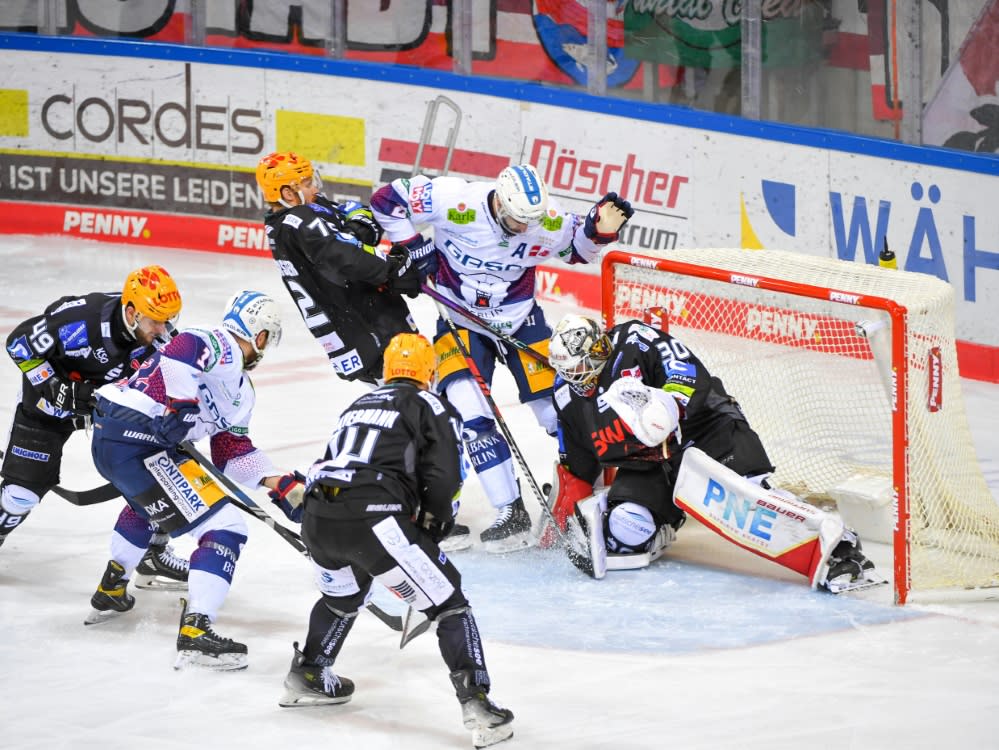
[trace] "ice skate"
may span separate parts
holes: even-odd
[[[165,540],[161,542],[154,536],[144,556],[135,570],[134,582],[136,587],[142,589],[179,590],[186,590],[189,570],[189,561],[175,554],[173,548],[166,544]]]
[[[863,554],[860,540],[852,530],[846,529],[841,540],[830,555],[828,562],[828,572],[818,587],[834,594],[861,590],[888,583],[887,579],[878,572],[873,562]]]
[[[110,560],[102,577],[100,584],[91,599],[92,612],[85,618],[84,625],[99,624],[130,610],[134,607],[135,598],[127,592],[128,580],[124,578],[124,568],[114,560]]]
[[[212,630],[210,620],[206,614],[187,612],[187,600],[182,599],[183,606],[177,642],[178,657],[173,668],[179,669],[189,666],[200,666],[219,671],[232,671],[244,669],[248,666],[246,645],[220,636]]]
[[[473,744],[475,748],[485,748],[511,738],[513,734],[512,723],[514,716],[510,710],[499,707],[490,700],[485,688],[471,683],[471,673],[467,671],[457,671],[450,674],[462,711],[463,726],[472,731]]]
[[[296,707],[345,703],[351,700],[355,684],[350,680],[336,675],[330,666],[322,666],[306,663],[304,655],[299,649],[297,641],[294,645],[294,655],[289,672],[284,681],[285,692],[278,704],[283,707]]]
[[[513,503],[498,509],[498,514],[492,525],[481,533],[480,537],[486,551],[492,553],[503,553],[523,549],[530,546],[534,543],[531,532],[531,519],[524,506],[523,499],[519,496]]]
[[[451,531],[438,545],[441,550],[447,553],[458,551],[470,548],[472,544],[469,527],[465,525],[456,523]]]

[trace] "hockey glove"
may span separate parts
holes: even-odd
[[[438,269],[439,263],[436,248],[432,239],[425,239],[420,233],[403,243],[409,249],[410,257],[418,270],[422,282],[428,277],[434,277]]]
[[[96,403],[94,392],[97,386],[89,382],[66,379],[60,376],[54,375],[44,382],[43,387],[46,398],[52,405],[61,410],[71,412],[77,415],[86,416],[90,415]]]
[[[301,473],[296,471],[284,475],[278,478],[277,487],[267,492],[272,502],[281,510],[288,519],[295,523],[301,523],[304,510],[304,500],[305,492],[304,477]]]
[[[420,274],[418,268],[413,263],[410,257],[409,251],[404,245],[393,245],[387,257],[388,269],[387,285],[390,292],[398,294],[404,294],[411,298],[415,298],[419,295],[420,285]]]
[[[161,445],[168,446],[174,446],[185,440],[189,431],[197,421],[199,410],[199,403],[197,399],[172,399],[168,400],[166,411],[160,416],[153,419],[152,432],[154,436]]]
[[[366,245],[377,246],[381,240],[383,233],[383,229],[374,218],[373,214],[369,209],[358,203],[348,202],[342,207],[346,210],[346,218],[345,229]]]
[[[453,516],[447,519],[436,518],[429,511],[421,510],[417,517],[417,525],[427,533],[435,544],[439,544],[451,531],[454,528],[455,520]]]
[[[618,197],[616,193],[612,192],[607,194],[596,204],[591,208],[586,218],[584,226],[584,234],[596,244],[601,245],[608,244],[617,240],[620,228],[633,216],[634,210],[629,202]]]

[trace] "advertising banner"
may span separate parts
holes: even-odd
[[[873,264],[886,241],[896,254],[899,268],[933,274],[954,285],[959,340],[999,351],[999,217],[994,208],[998,175],[894,158],[887,147],[878,155],[770,139],[763,124],[727,132],[460,90],[446,90],[362,78],[216,64],[85,54],[7,50],[8,72],[0,97],[7,105],[0,120],[0,196],[5,232],[18,232],[43,222],[49,231],[98,234],[153,244],[167,244],[169,220],[179,223],[176,245],[238,253],[265,252],[260,222],[265,209],[252,175],[258,159],[273,150],[294,150],[310,158],[321,170],[328,195],[365,201],[377,187],[394,178],[421,172],[490,181],[508,163],[531,162],[538,166],[553,196],[569,209],[583,214],[607,192],[617,192],[637,209],[617,244],[634,251],[683,247],[768,247]],[[596,301],[598,268],[551,264],[537,277],[544,293]],[[196,219],[216,223],[207,231]]]

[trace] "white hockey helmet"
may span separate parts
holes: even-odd
[[[265,349],[276,347],[280,342],[282,332],[280,313],[277,303],[269,296],[260,292],[247,290],[238,293],[229,300],[221,326],[235,336],[250,343],[256,356],[244,366],[246,370],[254,369],[263,357]],[[257,340],[261,331],[267,331],[268,335],[263,347],[258,347]]]
[[[612,348],[610,340],[595,320],[578,314],[567,314],[557,325],[550,339],[549,358],[550,364],[563,379],[579,392],[584,393],[590,391],[596,383],[597,378],[611,355]]]
[[[496,181],[495,193],[497,198],[497,219],[503,231],[511,235],[523,233],[527,228],[538,225],[544,216],[548,206],[548,192],[543,180],[534,166],[527,164],[509,166],[502,170]],[[519,226],[511,225],[510,220]]]

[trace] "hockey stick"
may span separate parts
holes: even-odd
[[[481,318],[465,308],[455,303],[424,282],[421,286],[421,291],[429,296],[439,304],[460,314],[467,319],[474,322],[498,338],[516,349],[525,353],[546,366],[550,366],[548,359],[545,355],[534,349],[528,344],[498,330]]]
[[[440,316],[446,323],[480,390],[492,412],[501,431],[517,461],[522,474],[527,480],[542,509],[555,529],[555,533],[560,545],[564,546],[565,540],[564,533],[559,526],[529,467],[496,403],[469,350],[460,336],[456,326],[442,303],[438,302],[437,305]]]
[[[413,615],[414,611],[412,606],[408,607],[403,624],[399,648],[402,649],[411,641],[428,630],[433,622],[428,618],[423,619],[419,624],[413,625]]]
[[[262,521],[305,557],[310,558],[308,550],[298,533],[278,523],[274,518],[258,505],[189,441],[185,441],[180,444],[179,448],[193,459],[219,482],[227,491],[227,499],[238,508]],[[375,616],[393,630],[401,632],[405,629],[402,617],[389,614],[370,602],[367,607]]]
[[[58,486],[53,487],[51,491],[76,506],[86,506],[105,502],[121,496],[120,492],[111,482],[89,490],[75,491]],[[0,449],[0,460],[4,454]]]

